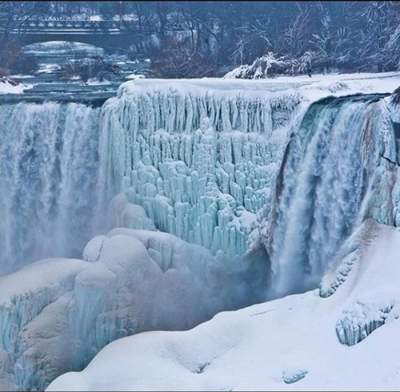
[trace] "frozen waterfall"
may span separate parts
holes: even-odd
[[[196,87],[192,90],[178,81],[174,87],[134,88],[131,92],[122,85],[120,96],[106,102],[101,115],[102,131],[100,145],[100,194],[108,201],[113,195],[122,191],[126,193],[130,202],[142,206],[157,228],[176,235],[184,240],[204,246],[215,253],[221,250],[232,257],[246,253],[248,236],[255,227],[257,211],[269,202],[269,193],[286,141],[286,131],[301,101],[300,96],[292,91],[274,94],[261,91],[249,96],[239,90],[219,92]]]
[[[3,371],[17,389],[42,388],[63,371],[82,369],[99,350],[114,339],[147,330],[189,328],[222,310],[231,309],[264,300],[266,287],[271,287],[271,296],[280,296],[317,286],[324,273],[342,256],[338,251],[358,225],[367,218],[391,225],[400,224],[400,180],[396,138],[387,99],[378,94],[327,98],[313,103],[295,90],[262,84],[200,81],[145,81],[123,84],[118,95],[97,108],[77,103],[9,104],[0,106],[0,273],[9,275],[0,277],[0,359],[4,368],[0,368],[0,386]],[[342,283],[332,275],[326,297]],[[344,322],[338,324],[347,336],[353,326],[343,317]],[[84,259],[50,259],[31,264],[34,260],[54,256]],[[376,324],[365,324],[368,332]],[[341,271],[351,268],[349,261]],[[83,246],[92,237],[82,255]],[[327,93],[321,90],[319,98]]]
[[[48,257],[77,257],[85,243],[93,236],[112,228],[108,205],[115,195],[124,192],[130,203],[143,207],[150,220],[148,227],[171,233],[187,241],[204,246],[215,254],[219,252],[232,257],[246,253],[248,236],[256,225],[256,213],[269,202],[269,193],[286,142],[287,128],[302,99],[294,92],[244,94],[239,90],[217,93],[204,88],[191,91],[186,89],[162,88],[151,91],[125,91],[123,86],[118,97],[108,100],[100,109],[76,103],[65,104],[50,102],[40,104],[28,103],[8,104],[0,106],[0,137],[2,141],[0,148],[0,206],[4,216],[0,223],[0,273],[6,273],[38,259]],[[133,228],[137,227],[125,218],[124,225]]]

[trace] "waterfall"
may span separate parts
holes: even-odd
[[[107,205],[116,194],[124,191],[130,202],[142,206],[157,229],[174,234],[187,241],[202,245],[216,253],[220,251],[231,256],[243,255],[247,248],[247,239],[256,222],[256,212],[269,201],[269,191],[285,141],[285,128],[300,102],[299,96],[291,92],[284,96],[280,94],[264,97],[260,94],[248,97],[236,92],[230,96],[163,89],[151,93],[123,94],[109,100],[100,108],[93,108],[82,104],[46,102],[42,104],[24,103],[0,105],[0,209],[2,216],[0,223],[0,273],[7,273],[36,260],[49,257],[80,257],[84,244],[94,235],[111,227]]]
[[[383,114],[382,103],[377,96],[357,96],[342,98],[328,98],[313,104],[304,117],[300,127],[293,135],[287,147],[280,174],[277,181],[275,206],[269,218],[271,231],[266,244],[271,262],[271,284],[272,296],[280,296],[294,292],[300,292],[317,286],[324,272],[328,269],[344,240],[352,233],[355,223],[359,221],[363,203],[382,152],[382,142]]]
[[[144,330],[166,328],[165,320],[186,328],[221,309],[232,308],[236,297],[253,303],[264,298],[265,287],[270,287],[271,298],[314,288],[337,256],[337,251],[361,221],[370,217],[389,224],[399,223],[400,183],[395,136],[387,111],[385,99],[370,95],[324,99],[309,106],[297,94],[277,92],[275,96],[262,91],[246,96],[231,92],[218,95],[196,91],[162,89],[121,94],[109,100],[100,109],[74,103],[17,104],[0,106],[0,274],[4,274],[43,257],[67,256],[80,258],[85,243],[93,236],[108,229],[108,204],[119,192],[134,213],[144,210],[156,229],[171,233],[189,242],[200,244],[212,252],[186,243],[166,234],[116,229],[112,235],[95,237],[87,247],[86,261],[66,259],[46,262],[20,269],[4,287],[12,287],[31,276],[48,277],[33,290],[21,290],[1,307],[2,350],[9,354],[10,368],[1,370],[10,374],[18,387],[43,389],[50,379],[67,370],[80,369],[106,344],[114,339]],[[258,225],[262,247],[249,250],[247,241],[256,231]],[[181,312],[197,317],[185,325]],[[43,336],[43,330],[55,331],[48,342]]]
[[[277,296],[314,287],[335,257],[336,251],[351,232],[363,206],[368,210],[365,195],[382,149],[393,150],[393,143],[379,131],[385,121],[380,96],[327,98],[310,106],[300,122],[293,120],[299,117],[302,98],[292,92],[263,95],[261,91],[247,96],[237,92],[224,93],[181,89],[144,90],[139,88],[110,99],[100,109],[73,103],[16,104],[0,106],[0,205],[2,216],[0,223],[0,272],[5,273],[43,257],[79,256],[86,242],[108,224],[107,204],[118,192],[124,192],[131,203],[141,205],[158,230],[171,233],[187,241],[230,256],[240,256],[246,253],[248,239],[257,224],[256,215],[264,207],[270,211],[267,224],[261,220],[261,231],[270,228],[268,240],[263,240],[271,262],[271,287]],[[288,130],[293,131],[285,152]],[[395,160],[391,151],[386,153],[387,160]],[[276,181],[276,195],[270,195]]]
[[[82,247],[92,236],[93,208],[97,199],[96,189],[98,158],[99,109],[95,109],[79,104],[46,103],[42,104],[19,103],[15,105],[0,105],[0,209],[1,213],[0,228],[0,272],[5,273],[19,266],[44,257],[81,255]]]

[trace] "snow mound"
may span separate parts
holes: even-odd
[[[17,85],[7,82],[9,81],[4,81],[4,82],[0,80],[0,94],[21,94],[26,90],[33,87],[31,86],[33,85],[24,84],[20,84],[22,83],[16,84]]]
[[[83,260],[65,259],[49,259],[34,263],[14,273],[0,278],[0,352],[3,366],[0,371],[0,387],[8,389],[27,390],[35,389],[42,390],[57,376],[67,371],[82,369],[100,349],[113,340],[142,331],[158,329],[173,330],[187,329],[211,317],[219,311],[247,305],[261,300],[266,282],[255,283],[251,276],[266,276],[262,266],[214,258],[208,250],[196,245],[189,244],[169,234],[152,231],[119,228],[91,240],[84,249]],[[119,205],[124,207],[124,200],[119,197]],[[143,210],[132,207],[140,215]]]
[[[359,258],[344,281],[326,299],[320,296],[318,290],[291,296],[242,309],[237,311],[220,313],[211,320],[191,330],[182,332],[147,332],[116,341],[104,348],[81,373],[66,373],[53,382],[47,390],[54,391],[77,389],[82,390],[252,390],[313,390],[324,389],[347,390],[351,389],[382,390],[397,389],[400,382],[399,363],[394,354],[400,349],[400,341],[396,338],[400,332],[400,325],[395,308],[400,296],[400,265],[397,260],[400,249],[400,230],[368,221],[353,239],[353,247],[359,249]],[[362,333],[357,337],[347,333],[356,327]],[[339,323],[344,332],[343,336],[337,331]],[[365,235],[373,228],[374,236]]]

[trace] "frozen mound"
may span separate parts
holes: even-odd
[[[55,380],[49,387],[49,391],[72,390],[199,390],[360,390],[397,390],[400,380],[395,354],[400,348],[400,343],[397,337],[400,332],[400,324],[396,307],[400,297],[400,265],[397,260],[400,249],[400,230],[368,220],[359,235],[353,237],[353,248],[359,248],[360,260],[356,263],[346,279],[330,297],[322,298],[316,290],[279,299],[232,312],[222,312],[211,320],[188,331],[178,332],[148,332],[118,340],[105,347],[82,372],[68,373]],[[344,335],[349,347],[342,344],[340,328],[358,330],[362,333],[363,342],[355,344],[358,338],[350,342],[346,331]],[[373,230],[374,236],[362,234]]]
[[[262,299],[265,283],[250,276],[265,276],[266,272],[262,264],[227,261],[215,258],[209,251],[196,245],[189,244],[167,233],[121,228],[90,240],[84,251],[84,260],[70,259],[50,259],[35,263],[0,279],[0,351],[1,355],[0,388],[5,389],[30,390],[34,389],[43,390],[52,379],[67,371],[82,369],[100,349],[113,340],[142,331],[155,329],[178,330],[190,328],[211,317],[219,311],[248,305]]]

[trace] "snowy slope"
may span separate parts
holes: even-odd
[[[368,220],[352,238],[347,247],[352,263],[347,259],[347,272],[343,274],[343,265],[339,265],[330,274],[333,281],[340,274],[344,281],[326,297],[321,297],[319,290],[291,296],[232,312],[220,313],[210,321],[186,332],[149,332],[118,340],[102,350],[84,371],[62,375],[50,385],[49,390],[261,390],[269,389],[295,390],[375,390],[397,390],[400,384],[400,360],[397,355],[400,348],[399,334],[400,268],[398,257],[400,250],[400,231]],[[348,331],[361,332],[361,341],[357,344],[353,341],[340,342],[344,324]]]
[[[0,278],[0,389],[13,390],[42,390],[57,376],[67,371],[82,369],[100,349],[113,340],[142,331],[158,329],[178,330],[190,328],[210,318],[219,311],[241,307],[262,300],[266,273],[261,264],[237,262],[215,258],[205,249],[197,245],[189,244],[169,234],[153,231],[118,228],[105,235],[94,237],[83,250],[83,259],[49,259],[40,261]],[[123,220],[131,227],[149,224],[141,208],[128,203],[121,197],[113,202],[116,213],[114,218],[115,222]]]
[[[14,85],[6,81],[1,81],[0,79],[0,94],[21,94],[26,90],[32,87],[32,85],[22,84],[20,84]]]

